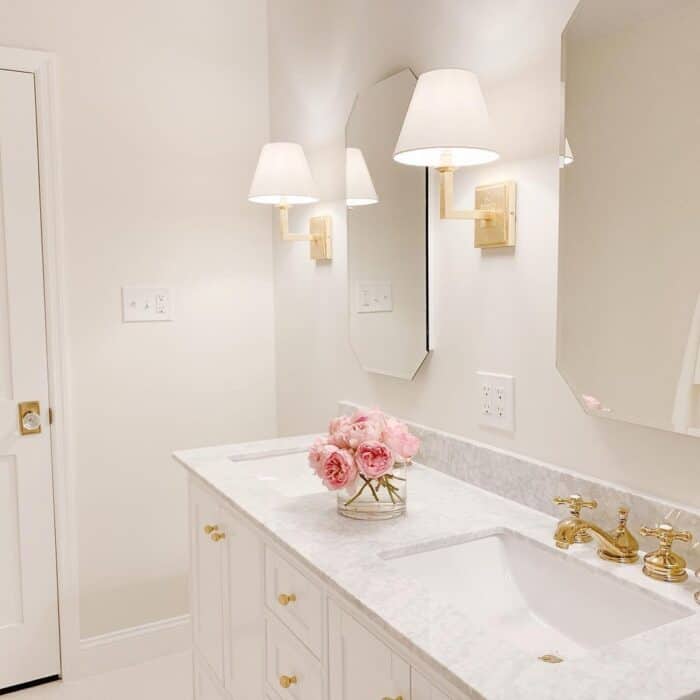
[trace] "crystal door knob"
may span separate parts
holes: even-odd
[[[19,402],[18,408],[20,427],[20,433],[23,435],[37,434],[41,432],[41,424],[40,405],[38,401]]]

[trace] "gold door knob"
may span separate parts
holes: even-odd
[[[673,541],[691,542],[692,538],[692,532],[676,530],[668,523],[662,523],[655,528],[643,527],[639,530],[641,535],[647,537],[656,537],[659,541],[658,549],[647,554],[644,558],[643,573],[654,579],[669,582],[683,582],[688,578],[685,559],[672,550]]]
[[[225,539],[226,535],[225,533],[218,532],[214,532],[210,535],[211,539],[215,542],[218,542],[224,539]]]
[[[285,606],[289,605],[290,603],[294,603],[297,599],[295,594],[285,594],[283,593],[278,596],[278,601],[280,605]]]
[[[208,524],[204,526],[203,530],[205,534],[209,535],[218,530],[219,526],[215,525]]]
[[[279,679],[280,686],[286,689],[293,685],[297,683],[297,679],[296,675],[290,676],[282,675]]]

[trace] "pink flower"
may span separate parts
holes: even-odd
[[[376,441],[380,439],[383,429],[383,425],[376,421],[372,420],[364,420],[366,421],[352,423],[346,429],[344,434],[347,441],[348,446],[353,449],[357,449],[360,444],[365,442]]]
[[[352,453],[347,450],[337,448],[335,445],[326,445],[319,448],[320,452],[316,452],[312,458],[313,447],[309,454],[309,460],[317,474],[328,490],[339,490],[351,485],[357,479],[357,470]]]
[[[325,451],[328,445],[323,438],[317,438],[316,440],[310,449],[308,455],[309,466],[314,470],[314,472],[320,476],[320,471],[321,465],[325,457]]]
[[[388,418],[382,436],[382,441],[392,450],[398,461],[409,461],[416,454],[420,447],[420,439],[410,433],[405,424],[393,418]]]
[[[360,472],[369,479],[377,478],[385,474],[393,467],[394,459],[391,449],[381,442],[377,440],[372,440],[361,443],[357,448],[355,454],[355,461]]]

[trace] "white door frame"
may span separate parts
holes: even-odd
[[[54,419],[50,429],[51,441],[58,586],[62,676],[67,677],[82,675],[79,669],[80,633],[78,589],[77,530],[74,465],[71,459],[69,381],[66,335],[65,302],[62,198],[57,128],[56,76],[55,57],[47,52],[0,47],[0,69],[21,71],[34,74],[36,104],[43,256],[50,407]]]

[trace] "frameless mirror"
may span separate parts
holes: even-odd
[[[346,180],[348,207],[348,253],[350,342],[363,368],[367,371],[412,380],[428,353],[428,251],[427,228],[427,169],[407,168],[393,161],[393,152],[416,81],[415,74],[406,69],[374,85],[357,97],[346,126],[347,163]]]
[[[583,405],[590,413],[700,437],[700,222],[697,211],[697,183],[700,160],[700,91],[698,87],[700,2],[684,0],[581,0],[563,35],[564,130],[561,147],[568,141],[570,152],[560,178],[560,203],[558,367]]]

